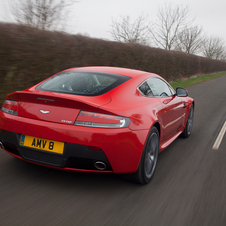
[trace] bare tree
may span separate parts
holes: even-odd
[[[202,32],[202,28],[197,27],[199,26],[195,26],[193,27],[187,27],[179,33],[176,39],[176,44],[177,42],[175,49],[181,51],[191,54],[194,54],[199,53],[199,52],[202,47],[204,38],[203,39]]]
[[[212,59],[223,60],[225,60],[225,49],[224,40],[221,38],[211,36],[211,37],[205,39],[203,46],[202,53],[204,56]]]
[[[21,24],[25,24],[29,26],[34,27],[45,30],[49,29],[53,29],[57,27],[58,27],[59,23],[62,22],[65,16],[65,9],[75,3],[75,1],[73,0],[22,0],[18,2],[19,1],[12,0],[12,13],[14,16],[17,22]]]
[[[155,43],[158,47],[163,48],[167,50],[171,50],[176,44],[177,38],[180,33],[183,29],[191,23],[186,19],[188,18],[189,8],[178,5],[175,6],[171,3],[166,4],[162,7],[159,7],[158,11],[157,16],[156,22],[153,23],[150,30],[151,35]]]
[[[129,16],[121,16],[121,21],[118,21],[112,20],[111,30],[110,32],[114,40],[119,42],[132,43],[138,43],[146,45],[148,44],[148,26],[147,17],[140,15],[136,20],[132,22]]]

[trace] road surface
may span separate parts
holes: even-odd
[[[226,226],[226,135],[222,138],[218,148],[212,148],[226,120],[226,75],[188,88],[189,95],[195,99],[195,117],[192,135],[187,139],[179,138],[164,151],[160,154],[156,172],[154,177],[150,184],[144,186],[124,181],[119,175],[74,173],[69,173],[42,167],[21,161],[0,150],[0,226],[46,226],[63,226],[105,225],[154,226],[198,226],[202,225],[217,226]]]

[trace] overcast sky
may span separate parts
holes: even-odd
[[[120,19],[120,15],[127,15],[135,20],[140,14],[147,15],[150,21],[155,21],[158,6],[163,6],[165,2],[170,2],[179,5],[187,6],[191,9],[189,14],[191,19],[195,17],[193,25],[197,25],[202,26],[205,33],[219,37],[226,39],[226,31],[225,27],[226,17],[226,0],[161,0],[155,1],[153,0],[79,0],[70,10],[71,12],[70,19],[67,23],[66,30],[67,32],[76,34],[77,33],[87,34],[92,37],[107,39],[111,39],[110,31],[113,18],[115,20]],[[10,21],[9,13],[8,0],[0,0],[0,21]]]

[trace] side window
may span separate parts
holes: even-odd
[[[170,86],[169,87],[171,91],[172,95],[175,95],[176,93],[174,89]]]
[[[161,79],[156,77],[153,77],[149,79],[148,78],[147,83],[151,89],[154,95],[154,96],[159,97],[163,97],[172,96],[174,93],[171,92],[170,88],[166,82]]]
[[[141,84],[138,88],[141,93],[145,96],[149,97],[153,97],[154,96],[152,91],[148,84],[147,85],[147,81],[145,81],[145,82]]]

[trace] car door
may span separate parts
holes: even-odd
[[[185,112],[185,108],[181,98],[175,95],[175,91],[163,80],[162,79],[157,77],[152,77],[154,78],[150,78],[147,82],[151,89],[154,96],[159,100],[162,105],[162,110],[159,111],[158,115],[162,128],[162,133],[164,140],[165,140],[169,139],[179,131],[182,127],[184,122]]]

